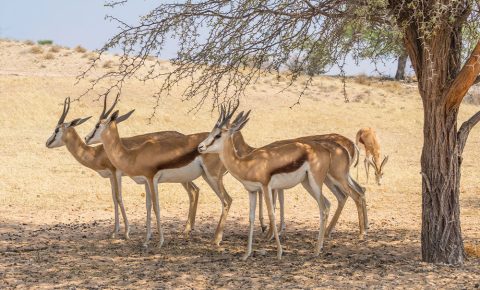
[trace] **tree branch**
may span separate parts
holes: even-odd
[[[476,46],[472,52],[470,56],[463,67],[454,80],[448,89],[446,95],[446,106],[448,110],[455,109],[459,107],[461,102],[471,86],[475,83],[480,73],[480,41],[478,41]]]
[[[479,111],[462,124],[457,134],[458,153],[461,156],[463,152],[466,142],[466,141],[471,130],[480,120],[480,111]]]

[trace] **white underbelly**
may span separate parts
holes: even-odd
[[[185,166],[177,168],[167,169],[162,170],[157,173],[155,177],[156,177],[159,183],[181,183],[188,182],[194,180],[200,176],[203,171],[201,163],[201,156],[197,156],[194,160]]]
[[[279,173],[272,176],[268,186],[273,190],[278,189],[286,189],[291,188],[295,186],[304,181],[307,176],[307,172],[309,168],[308,162],[305,162],[301,167],[294,171],[286,173]]]
[[[244,187],[247,191],[252,192],[261,191],[262,189],[262,185],[260,182],[256,182],[250,181],[240,180],[240,181]]]

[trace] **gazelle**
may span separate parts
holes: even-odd
[[[375,171],[375,176],[377,184],[381,185],[382,180],[384,173],[384,167],[388,161],[388,155],[384,157],[383,161],[380,162],[380,156],[381,154],[380,149],[380,145],[374,129],[370,128],[362,128],[357,132],[356,137],[356,145],[364,148],[365,152],[364,167],[365,167],[367,182],[368,184],[369,174],[369,167],[371,164]],[[357,169],[357,180],[358,178],[358,167]]]
[[[217,245],[221,242],[225,223],[232,200],[223,186],[223,176],[226,170],[217,154],[200,155],[197,150],[198,145],[209,133],[201,133],[168,138],[161,140],[150,140],[138,146],[130,148],[126,147],[120,139],[116,121],[119,117],[118,109],[108,117],[101,119],[91,133],[86,138],[89,144],[102,141],[107,155],[115,167],[136,180],[146,182],[150,189],[151,194],[147,201],[146,207],[147,211],[147,219],[146,224],[147,232],[144,244],[146,248],[151,237],[151,213],[152,201],[156,220],[157,229],[159,233],[159,247],[163,246],[164,238],[160,220],[160,212],[158,196],[158,183],[178,183],[191,182],[200,176],[204,178],[220,199],[222,203],[222,214],[215,233],[215,241]]]
[[[358,162],[358,148],[351,140],[339,134],[331,133],[331,134],[308,136],[295,139],[301,142],[302,140],[324,142],[332,142],[343,147],[347,151],[350,162],[350,166],[357,166]],[[336,198],[338,203],[335,213],[326,230],[326,236],[330,236],[336,224],[348,197],[348,193],[343,192],[339,187],[335,185],[327,179],[325,183]],[[245,142],[241,132],[238,132],[233,135],[233,139],[237,153],[240,156],[247,154],[255,149]],[[274,191],[273,192],[273,205],[275,209],[277,194],[280,204],[280,234],[284,231],[286,227],[284,213],[284,189],[279,189]],[[262,231],[264,231],[266,227],[264,224],[263,215],[263,209],[262,194],[259,190],[259,218],[261,225]],[[364,189],[356,183],[356,188],[361,194],[364,199]],[[291,142],[292,140],[274,142],[273,144],[279,144],[285,142]],[[272,232],[270,228],[267,237],[272,238]]]
[[[343,163],[336,161],[336,168],[331,167],[332,161],[331,151],[327,148],[335,145],[327,142],[304,141],[300,142],[294,140],[289,142],[271,144],[258,148],[243,156],[238,156],[232,136],[241,130],[248,120],[249,111],[247,114],[240,113],[234,121],[228,125],[233,113],[222,111],[219,118],[212,131],[204,141],[199,145],[198,150],[202,153],[219,153],[222,161],[230,174],[242,183],[249,193],[250,205],[250,213],[249,217],[250,223],[247,250],[242,259],[247,259],[250,255],[252,250],[253,230],[256,202],[256,192],[262,190],[267,207],[270,223],[277,245],[277,256],[280,260],[282,253],[282,249],[275,222],[275,217],[273,213],[272,190],[289,188],[301,183],[317,202],[320,214],[320,225],[315,252],[317,256],[322,249],[326,222],[328,216],[329,204],[322,194],[322,184],[327,179],[327,174],[331,174],[337,185],[345,188],[349,188],[347,177],[350,164],[348,154],[338,154],[337,158],[344,158]],[[366,215],[361,207],[359,211],[361,233],[365,235]],[[338,146],[339,151],[346,150]]]
[[[119,207],[122,214],[125,227],[125,238],[128,239],[130,230],[129,224],[123,202],[122,193],[122,172],[114,167],[108,158],[104,150],[103,145],[92,147],[85,144],[83,140],[76,131],[75,127],[87,121],[90,117],[81,119],[80,118],[69,122],[64,122],[70,108],[70,99],[66,98],[64,102],[64,108],[53,134],[46,142],[47,148],[53,148],[66,146],[68,150],[77,161],[84,166],[96,171],[100,176],[110,179],[112,194],[114,205],[115,224],[111,237],[116,238],[120,229],[119,220]],[[148,140],[159,140],[170,137],[183,135],[179,133],[171,131],[162,132],[137,136],[123,139],[122,141],[127,147],[136,146],[141,144]],[[182,184],[188,193],[191,203],[185,232],[189,232],[194,225],[194,220],[195,214],[194,209],[198,200],[199,188],[192,182]],[[113,106],[106,112],[106,97],[105,100],[102,115],[109,115]],[[126,115],[119,117],[116,122],[121,122],[129,116],[131,112]]]

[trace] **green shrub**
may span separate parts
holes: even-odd
[[[39,40],[36,42],[40,45],[52,45],[53,43],[53,41],[51,40]]]

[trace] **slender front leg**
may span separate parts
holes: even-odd
[[[148,182],[146,182],[145,185],[146,205],[147,218],[146,221],[146,231],[147,231],[146,235],[146,239],[144,243],[144,248],[148,247],[148,244],[151,238],[152,233],[151,228],[151,207],[152,209],[151,196],[152,194]]]
[[[188,184],[192,191],[194,199],[194,202],[192,210],[191,221],[191,229],[193,230],[195,229],[195,225],[196,213],[198,205],[199,197],[199,188],[193,182],[189,182]]]
[[[367,185],[369,181],[369,167],[370,165],[366,157],[364,160],[364,165],[366,173],[366,180],[367,182],[366,181]]]
[[[285,216],[284,207],[284,190],[282,189],[278,189],[277,192],[278,192],[278,196],[280,208],[280,233],[284,233],[286,230]]]
[[[256,205],[257,193],[255,192],[249,192],[249,203],[250,201],[249,208],[249,233],[248,237],[247,250],[243,257],[242,256],[242,260],[245,260],[251,255],[252,251],[253,236],[254,230],[254,223],[255,217]]]
[[[277,258],[280,260],[282,256],[282,248],[277,229],[275,219],[275,215],[273,209],[272,196],[272,192],[271,187],[263,185],[262,190],[267,208],[268,214],[269,216],[270,226],[273,230],[273,231],[277,246]]]
[[[112,197],[114,204],[114,216],[115,222],[113,231],[111,234],[111,238],[116,238],[118,234],[120,227],[119,222],[119,218],[118,205],[117,196],[118,186],[115,173],[112,173],[110,177],[111,189],[112,193]]]
[[[259,207],[259,219],[261,227],[262,232],[266,232],[265,231],[267,228],[264,222],[263,207],[263,199],[262,192],[260,191],[258,191]]]
[[[215,180],[215,179],[205,172],[202,176],[206,182],[207,182],[217,195],[221,202],[222,206],[222,211],[220,219],[215,232],[214,239],[214,244],[218,246],[222,240],[223,236],[223,232],[226,221],[230,207],[232,202],[232,198],[228,194],[225,189],[223,185],[223,176]]]
[[[159,201],[158,188],[158,184],[156,180],[154,179],[150,179],[149,178],[148,183],[151,193],[151,198],[156,219],[157,230],[159,234],[159,241],[158,248],[161,248],[163,244],[164,240],[163,230],[161,224],[160,212]]]
[[[195,197],[189,184],[190,183],[182,183],[182,185],[185,189],[187,192],[189,199],[189,208],[186,226],[184,230],[184,236],[188,238],[192,228],[192,219],[193,209],[195,202]]]
[[[118,171],[117,170],[116,176],[118,193],[116,197],[117,197],[118,204],[119,204],[123,219],[125,228],[124,231],[125,239],[129,239],[130,228],[123,201],[122,190],[122,173]]]
[[[330,237],[338,220],[341,213],[348,198],[347,194],[345,193],[331,181],[330,177],[329,177],[325,179],[325,183],[326,185],[334,195],[337,199],[338,203],[336,210],[332,219],[328,225],[328,226],[325,233],[325,237]]]

